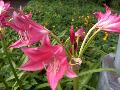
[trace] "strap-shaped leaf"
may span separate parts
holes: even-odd
[[[108,71],[114,72],[118,72],[116,69],[112,68],[97,68],[99,69],[94,69],[82,72],[77,75],[79,76],[83,76],[84,75],[91,74],[99,72]]]

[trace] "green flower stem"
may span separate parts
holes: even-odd
[[[77,77],[73,79],[73,90],[79,90],[79,77]],[[76,71],[77,74],[79,71]]]
[[[1,80],[5,86],[6,88],[6,90],[9,90],[9,87],[7,83],[1,75]]]
[[[3,38],[2,40],[1,43],[2,41],[2,46],[5,54],[7,57],[7,59],[10,65],[12,71],[16,80],[18,84],[20,89],[22,89],[22,84],[20,80],[19,80],[14,67],[12,63],[11,57],[7,50],[7,48],[5,44],[5,40]]]
[[[81,55],[82,56],[84,51],[86,50],[95,37],[99,31],[101,31],[99,28],[98,30],[93,33],[93,34],[88,40],[86,44],[81,52],[80,56]]]
[[[62,90],[62,88],[60,84],[60,82],[57,87],[57,90]]]
[[[96,25],[96,23],[88,32],[85,37],[81,46],[78,57],[81,57],[81,53],[86,42],[89,36],[94,29],[95,29]]]

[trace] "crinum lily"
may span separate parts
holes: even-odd
[[[67,62],[67,57],[65,53],[65,51],[63,47],[64,46],[58,45],[54,45],[54,46],[49,43],[49,39],[48,36],[44,42],[43,40],[44,44],[41,45],[41,47],[33,48],[22,48],[22,51],[28,56],[28,60],[25,64],[21,65],[20,69],[22,70],[29,71],[33,71],[42,70],[44,68],[46,69],[46,73],[48,81],[49,84],[52,90],[56,90],[56,88],[60,80],[63,76],[65,73],[67,77],[72,78],[76,77],[76,75],[72,69],[71,65]],[[46,42],[46,44],[44,43]]]
[[[95,13],[95,15],[98,20],[97,25],[96,23],[96,28],[98,28],[105,31],[109,32],[113,32],[120,33],[120,15],[118,14],[111,14],[111,11],[109,7],[105,4],[104,5],[106,9],[106,13],[98,12]]]
[[[33,21],[31,19],[32,16],[31,13],[26,15],[23,13],[21,13],[13,12],[13,17],[12,15],[13,19],[12,22],[11,22],[7,24],[11,27],[19,34],[20,38],[20,39],[11,45],[9,46],[12,48],[17,48],[25,46],[28,46],[33,44],[41,40],[42,40],[43,37],[47,35],[48,35],[49,31],[50,30],[48,30],[44,27],[41,25],[40,25]]]

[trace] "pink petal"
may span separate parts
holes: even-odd
[[[67,59],[65,48],[64,50],[63,46],[59,45],[57,45],[53,46],[54,49],[53,50],[57,60],[60,60],[61,63],[63,63],[68,60]]]
[[[23,48],[21,49],[25,54],[26,55],[31,59],[35,61],[42,61],[43,59],[44,63],[45,64],[51,62],[51,60],[53,57],[52,58],[53,53],[52,49],[49,47],[42,47],[38,48]]]
[[[106,13],[104,15],[102,12],[98,12],[94,13],[99,22],[103,22],[102,21],[107,19],[111,13],[111,11],[109,7],[105,4],[104,3],[104,7],[106,8]]]
[[[5,10],[9,10],[10,6],[10,3],[5,3],[4,8],[5,6]]]
[[[42,31],[44,31],[43,33],[41,32],[40,31],[40,28],[35,28],[34,26],[30,26],[32,27],[29,27],[28,36],[29,34],[28,38],[29,37],[31,44],[35,43],[43,39],[43,37],[46,37],[48,40],[47,34],[48,36],[47,30],[45,34],[45,32],[45,30],[41,30]]]
[[[41,46],[51,46],[50,40],[48,35],[46,35],[46,37],[45,35],[41,41]]]
[[[47,66],[51,61],[53,59],[53,55],[52,51],[50,47],[43,47],[39,48],[22,48],[22,51],[28,56],[29,60],[24,64],[20,67],[21,70],[32,71],[40,70]]]
[[[99,21],[100,21],[104,14],[101,12],[95,12],[94,14],[98,20]]]
[[[97,27],[95,28],[99,28],[105,31],[109,32],[113,32],[120,33],[120,24],[119,26],[120,22],[120,15],[116,14],[111,14],[111,12],[110,8],[106,5],[104,3],[105,10],[106,8],[106,13],[104,14],[100,13],[102,12],[97,12],[96,15],[98,19]]]
[[[57,61],[55,61],[48,66],[47,71],[47,76],[48,82],[50,86],[52,89],[52,90],[56,90],[56,88],[60,80],[63,76],[66,69],[66,65],[65,67],[62,63],[61,65],[60,62],[56,60]]]
[[[3,7],[4,5],[4,1],[2,0],[0,0],[0,7]]]
[[[19,48],[23,46],[25,46],[29,44],[29,41],[24,41],[24,42],[20,40],[17,41],[8,47],[13,48]]]
[[[109,15],[111,14],[111,11],[109,7],[105,4],[104,5],[105,9],[106,7],[106,14]]]
[[[27,29],[28,25],[28,23],[26,23],[26,21],[24,17],[23,17],[18,13],[14,11],[13,14],[12,18],[13,16],[13,22],[11,23],[13,23],[17,26],[15,27],[21,28],[20,31],[25,31]]]
[[[75,32],[75,36],[78,37],[80,37],[81,41],[83,41],[86,34],[84,29],[83,28],[82,26],[80,29],[79,28],[77,32]]]
[[[31,20],[31,16],[33,15],[29,14],[26,15],[22,12],[18,13],[14,11],[13,14],[13,21],[10,23],[7,24],[14,29],[19,33],[22,38],[19,39],[22,40],[19,46],[18,42],[15,47],[12,48],[26,46],[31,45],[41,40],[43,40],[43,38],[47,36],[49,34],[49,30],[48,30],[41,25],[38,24]]]
[[[67,67],[66,72],[66,76],[70,78],[72,78],[77,77],[76,73],[72,70],[72,67],[67,63],[69,62],[65,62],[65,63]]]
[[[21,70],[28,71],[33,71],[42,70],[45,66],[47,64],[42,63],[42,61],[36,61],[29,59],[31,60],[29,60],[24,64],[21,65],[19,69]]]

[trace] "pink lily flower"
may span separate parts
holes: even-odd
[[[78,29],[76,33],[75,31],[75,36],[78,37],[80,37],[80,40],[83,41],[85,37],[86,34],[84,29],[82,28],[84,27],[82,27]]]
[[[72,78],[76,77],[76,75],[72,69],[72,68],[67,61],[67,59],[64,48],[60,45],[54,45],[56,46],[49,45],[51,44],[47,42],[49,42],[49,38],[45,39],[44,43],[45,42],[48,44],[37,48],[22,48],[22,51],[27,55],[29,59],[28,60],[25,64],[21,65],[20,69],[22,70],[29,71],[33,71],[42,70],[44,68],[46,69],[46,73],[48,81],[49,84],[52,90],[56,90],[56,88],[60,80],[63,76],[65,73],[67,77]]]
[[[109,32],[113,32],[120,33],[120,15],[116,14],[111,14],[111,11],[109,7],[108,6],[104,4],[104,5],[106,9],[106,13],[98,12],[95,13],[95,15],[98,20],[97,25],[96,23],[96,28],[100,28],[102,30]]]
[[[12,22],[8,23],[9,26],[13,28],[17,33],[18,31],[18,33],[20,37],[20,39],[13,44],[9,46],[12,48],[17,48],[25,46],[31,45],[41,40],[42,40],[43,37],[47,37],[45,36],[48,35],[49,31],[44,27],[41,25],[40,25],[33,21],[31,19],[32,16],[31,13],[26,15],[22,14],[24,13],[19,13],[13,12],[13,17],[12,15],[13,19]]]
[[[5,20],[8,16],[8,12],[10,9],[10,4],[8,3],[4,3],[4,1],[2,0],[0,0],[0,25],[1,27],[6,26],[6,21]]]

